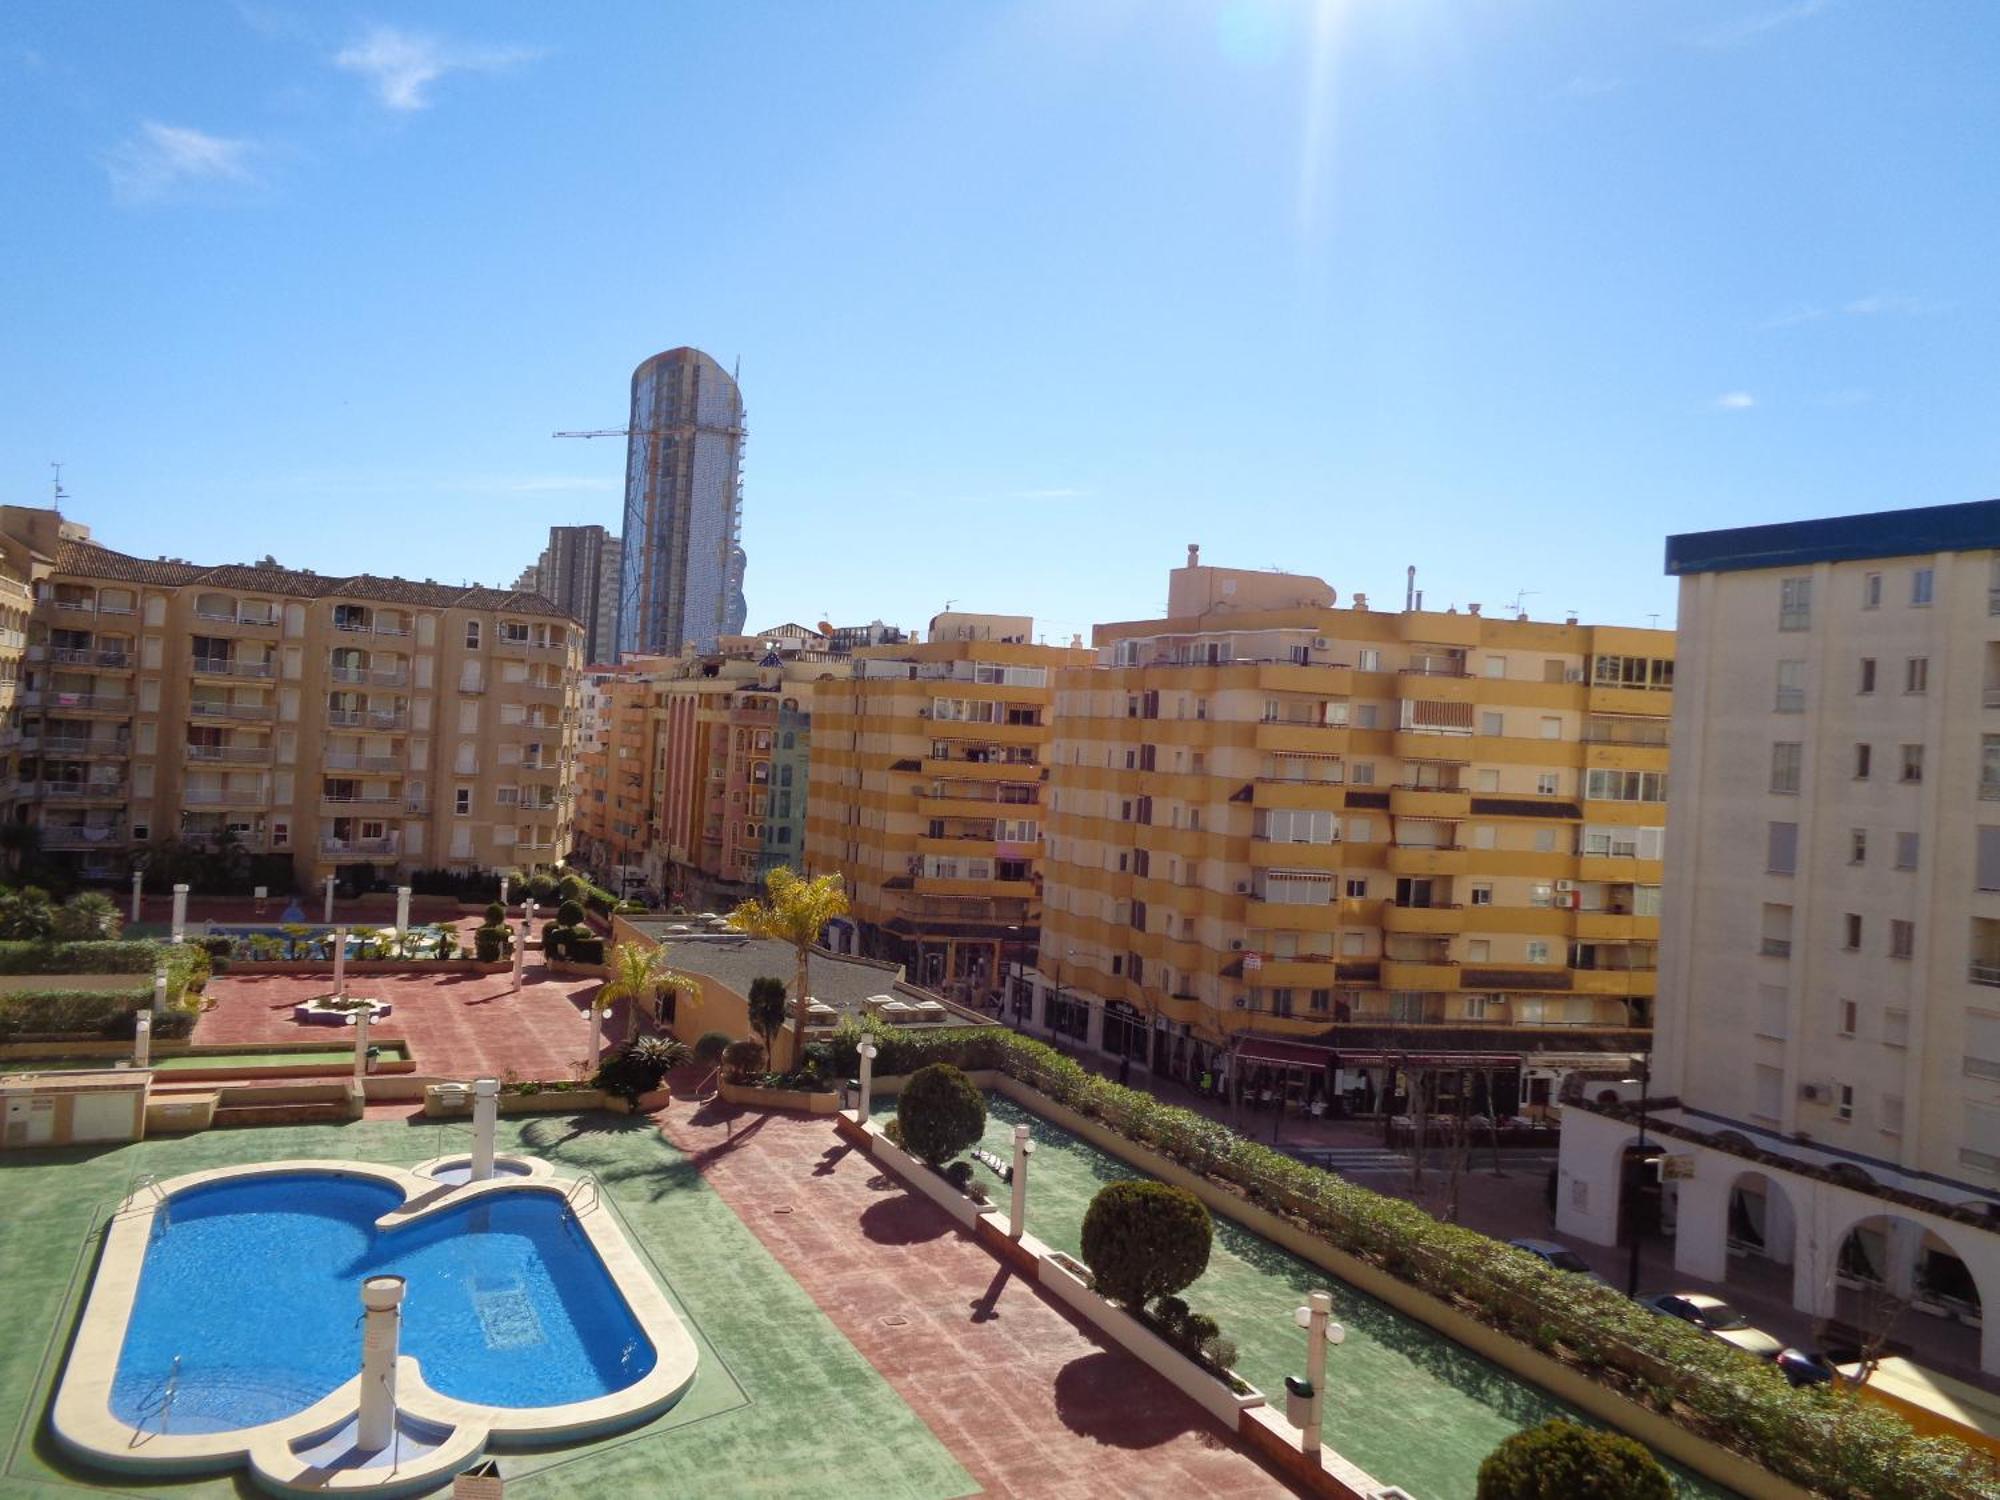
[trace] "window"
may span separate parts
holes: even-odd
[[[1863,920],[1860,914],[1846,913],[1843,920],[1844,936],[1843,947],[1851,952],[1861,948],[1863,932]]]
[[[1836,1088],[1836,1117],[1843,1121],[1852,1121],[1854,1114],[1854,1089],[1852,1085],[1838,1084]]]
[[[1539,795],[1553,796],[1558,794],[1559,782],[1559,774],[1554,772],[1538,773],[1536,790]]]
[[[1353,785],[1373,785],[1375,780],[1375,765],[1371,762],[1356,762],[1349,767],[1349,780]]]
[[[1530,886],[1530,907],[1545,908],[1551,907],[1553,898],[1552,886],[1547,883],[1537,883]]]
[[[470,620],[466,622],[465,636],[465,647],[469,650],[479,650],[481,643],[481,623],[476,620]]]
[[[1911,657],[1906,660],[1905,692],[1909,694],[1921,694],[1927,692],[1928,674],[1928,657]]]
[[[1982,891],[2000,890],[2000,826],[1982,825],[1977,829],[1976,888]]]
[[[1496,845],[1496,832],[1493,825],[1479,824],[1472,827],[1471,847],[1478,849],[1493,849]]]
[[[1879,609],[1882,593],[1882,575],[1878,572],[1870,572],[1864,575],[1861,607],[1865,610]]]
[[[1895,866],[1896,870],[1909,871],[1917,869],[1920,846],[1919,833],[1900,830],[1896,835],[1895,856]]]
[[[1493,768],[1480,768],[1475,773],[1476,789],[1482,792],[1498,792],[1500,788],[1500,772]]]
[[[1772,747],[1770,791],[1777,794],[1794,795],[1799,794],[1802,762],[1802,742],[1775,742]]]
[[[1759,1064],[1754,1066],[1752,1114],[1760,1118],[1775,1122],[1781,1118],[1784,1076],[1782,1068]]]
[[[1857,743],[1854,747],[1854,779],[1859,780],[1868,780],[1871,774],[1872,748],[1869,743]]]
[[[456,814],[460,816],[470,815],[473,792],[470,787],[458,787],[455,792],[454,806]]]
[[[1875,690],[1876,678],[1876,659],[1863,657],[1859,663],[1859,680],[1857,692],[1862,695],[1872,694]]]
[[[1774,821],[1767,824],[1767,873],[1791,875],[1796,873],[1798,826],[1797,822],[1782,822]]]
[[[1885,1093],[1881,1096],[1879,1129],[1886,1135],[1898,1135],[1902,1132],[1904,1116],[1904,1100],[1902,1095]]]
[[[1623,771],[1595,767],[1587,772],[1586,799],[1600,800],[1664,802],[1667,795],[1667,774],[1662,772]]]
[[[1506,677],[1506,657],[1488,654],[1484,660],[1484,673],[1486,677],[1498,679]]]
[[[1381,655],[1378,648],[1359,648],[1357,655],[1357,666],[1359,670],[1367,672],[1379,672],[1381,668]]]
[[[1857,1033],[1858,1008],[1855,1001],[1843,998],[1838,1004],[1838,1034],[1844,1037],[1854,1037]]]
[[[1558,716],[1542,716],[1539,721],[1540,737],[1546,740],[1560,740],[1562,736],[1562,719]]]
[[[1493,888],[1490,884],[1476,883],[1470,887],[1470,905],[1475,906],[1490,906],[1493,901]]]
[[[1849,863],[1853,865],[1862,865],[1866,863],[1867,845],[1867,830],[1863,828],[1855,828],[1850,830],[1850,854]]]
[[[1912,607],[1929,607],[1933,601],[1934,587],[1934,569],[1927,567],[1912,570],[1910,603]]]
[[[1906,784],[1920,783],[1923,778],[1924,747],[1920,744],[1905,744],[1900,747],[1900,771],[1899,780]]]
[[[1780,631],[1802,631],[1810,628],[1812,579],[1808,576],[1781,579],[1779,625]]]
[[[1504,735],[1504,714],[1494,711],[1483,711],[1480,716],[1480,733],[1485,736],[1499,737]]]
[[[1345,883],[1344,890],[1347,897],[1351,899],[1366,899],[1368,892],[1368,884],[1366,878],[1348,878]]]
[[[1549,944],[1544,940],[1529,940],[1526,945],[1526,962],[1532,965],[1546,964],[1549,960]]]
[[[1368,703],[1351,706],[1352,721],[1353,727],[1360,729],[1373,729],[1379,726],[1379,705]]]
[[[1783,984],[1766,984],[1758,986],[1758,1006],[1755,1028],[1756,1034],[1767,1038],[1782,1039],[1787,1035],[1787,990]]]
[[[1801,660],[1780,660],[1777,664],[1774,709],[1779,712],[1803,712],[1805,705],[1805,662]]]
[[[1910,959],[1914,954],[1914,923],[1908,920],[1892,919],[1889,924],[1890,934],[1890,957],[1898,959]]]
[[[1534,851],[1540,853],[1552,853],[1556,851],[1556,830],[1552,828],[1540,828],[1535,830],[1534,837]]]

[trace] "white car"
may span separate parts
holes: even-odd
[[[1713,1336],[1760,1360],[1776,1360],[1783,1347],[1780,1341],[1750,1325],[1742,1314],[1721,1299],[1701,1293],[1662,1293],[1643,1300],[1644,1304],[1661,1313],[1687,1321]]]

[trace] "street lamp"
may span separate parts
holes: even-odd
[[[1343,1325],[1331,1321],[1332,1297],[1326,1290],[1309,1293],[1308,1304],[1295,1309],[1294,1322],[1308,1333],[1307,1374],[1304,1383],[1287,1376],[1288,1418],[1301,1430],[1301,1449],[1307,1456],[1316,1456],[1320,1450],[1327,1350],[1344,1342],[1345,1330]]]
[[[1628,1296],[1637,1298],[1640,1267],[1640,1241],[1639,1206],[1641,1177],[1633,1177],[1628,1190],[1630,1245],[1628,1263]],[[1650,1052],[1640,1054],[1640,1070],[1638,1078],[1621,1078],[1621,1083],[1638,1085],[1640,1090],[1638,1130],[1639,1166],[1640,1174],[1644,1173],[1647,1147],[1648,1100],[1650,1076]]]
[[[864,1125],[868,1123],[872,1085],[872,1066],[879,1049],[871,1038],[861,1041],[858,1050],[860,1075],[856,1117],[856,1124]]]

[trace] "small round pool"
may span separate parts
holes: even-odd
[[[420,1169],[424,1175],[439,1183],[457,1186],[472,1181],[471,1157],[453,1157],[441,1161],[429,1167]],[[496,1156],[493,1165],[494,1178],[513,1177],[527,1177],[532,1172],[528,1163],[510,1157]]]

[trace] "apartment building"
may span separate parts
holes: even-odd
[[[532,567],[524,570],[516,587],[524,591],[538,593],[584,626],[583,656],[587,663],[613,663],[619,658],[619,596],[622,550],[621,539],[601,525],[550,526],[548,543]]]
[[[950,613],[934,618],[926,643],[857,648],[851,679],[818,682],[812,704],[811,797],[806,819],[807,867],[812,874],[841,873],[853,911],[832,937],[836,946],[903,963],[915,983],[977,1000],[996,990],[1007,965],[1031,959],[1041,912],[1043,818],[1054,672],[1090,661],[1084,650],[1034,645],[1031,618]]]
[[[1655,988],[1673,641],[1668,632],[1488,617],[1480,609],[1376,611],[1360,596],[1343,608],[1319,578],[1206,567],[1195,548],[1170,578],[1169,618],[1097,626],[1095,661],[1056,672],[1045,818],[1047,853],[1038,961],[1015,985],[1015,1009],[1031,1027],[1185,1080],[1230,1070],[1338,1111],[1403,1112],[1412,1070],[1425,1071],[1445,1108],[1462,1087],[1501,1113],[1548,1102],[1568,1070],[1621,1067],[1646,1043]]]
[[[214,566],[129,556],[91,542],[88,528],[46,509],[0,508],[0,555],[32,588],[18,696],[15,820],[34,825],[42,848],[92,878],[121,876],[156,843],[172,838],[289,858],[297,880],[310,886],[329,873],[364,881],[424,867],[535,868],[560,861],[570,845],[580,634],[576,624],[536,595],[370,576],[334,577],[263,564]]]
[[[2000,1290],[2000,500],[1670,537],[1666,570],[1680,579],[1680,678],[1675,707],[1662,986],[1650,1145],[1677,1160],[1668,1185],[1678,1267],[1720,1281],[1756,1265],[1787,1268],[1798,1308],[1863,1326],[1863,1299],[1885,1295],[1914,1309],[1895,1329],[2000,1374],[2000,1318],[1978,1330],[1981,1293]],[[1631,1119],[1579,1110],[1564,1122],[1561,1219],[1567,1231],[1605,1244],[1648,1221],[1657,1175],[1639,1165]]]

